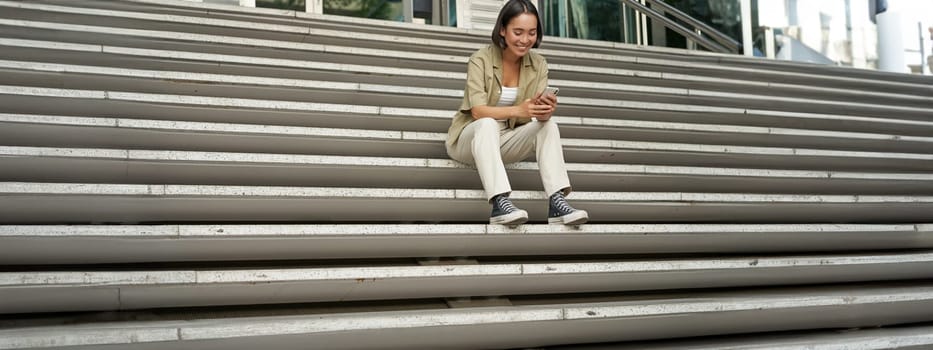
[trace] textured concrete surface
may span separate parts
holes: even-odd
[[[494,325],[501,330],[525,336],[518,346],[533,346],[552,339],[549,335],[551,327],[561,327],[571,333],[581,331],[582,324],[573,321],[585,321],[595,339],[645,339],[649,334],[636,335],[644,329],[637,325],[654,326],[645,318],[668,321],[686,314],[704,316],[693,319],[704,325],[676,334],[698,334],[737,325],[737,320],[745,323],[736,330],[749,329],[768,323],[801,327],[820,321],[840,325],[858,324],[845,319],[847,315],[886,309],[873,315],[872,320],[890,319],[891,312],[899,312],[905,319],[923,312],[915,307],[933,304],[933,294],[928,286],[894,288],[815,290],[802,294],[806,289],[798,289],[797,294],[784,292],[709,295],[699,300],[658,300],[555,305],[410,311],[355,314],[201,320],[182,322],[139,322],[132,325],[101,324],[8,330],[0,331],[0,348],[15,349],[34,347],[118,344],[139,344],[158,341],[183,341],[200,340],[213,341],[236,340],[241,348],[258,345],[296,347],[285,335],[300,336],[305,346],[319,342],[336,332],[345,340],[357,336],[357,346],[367,348],[375,347],[366,331],[409,329],[411,335],[426,335],[444,331],[447,341],[480,334],[475,326]],[[382,332],[381,346],[415,346],[421,337],[399,337]],[[495,332],[482,342],[487,346],[514,346],[517,342],[504,339]],[[821,310],[818,316],[800,312],[800,310]],[[769,315],[783,315],[780,320],[769,320]],[[556,332],[566,340],[568,332]]]
[[[0,6],[5,6],[65,13],[77,13],[91,15],[102,15],[140,20],[147,20],[191,24],[200,24],[207,23],[217,26],[235,28],[261,29],[270,31],[332,37],[348,39],[361,39],[352,33],[338,31],[317,29],[303,26],[276,25],[251,22],[204,18],[200,17],[141,13],[136,12],[88,9],[84,8],[79,9],[65,6],[12,2],[2,1]],[[485,44],[443,40],[435,40],[420,38],[411,38],[403,36],[369,34],[363,39],[376,41],[430,46],[457,47],[471,51]],[[637,62],[652,65],[674,65],[698,68],[713,68],[725,70],[746,71],[752,71],[758,74],[795,74],[785,72],[773,73],[749,68],[727,67],[703,63],[673,62],[669,60],[657,58],[637,58]],[[634,59],[624,56],[562,51],[558,50],[545,50],[549,56],[565,56],[570,58],[630,62]],[[823,79],[850,80],[854,79],[845,77],[824,76]],[[916,85],[922,89],[933,89],[928,86]],[[879,83],[897,84],[893,82],[881,82]],[[353,51],[358,54],[364,51]],[[184,35],[190,38],[192,34]]]
[[[530,212],[533,224],[510,227],[486,225],[489,211],[472,168],[447,159],[441,142],[459,94],[466,55],[489,40],[487,32],[165,0],[178,8],[152,7],[153,1],[48,0],[41,3],[0,1],[1,46],[0,131],[0,255],[0,313],[28,312],[27,320],[9,320],[0,332],[0,348],[59,347],[130,349],[191,349],[537,348],[550,345],[716,335],[722,346],[730,333],[864,327],[930,321],[933,224],[931,85],[915,77],[617,44],[547,38],[541,52],[549,58],[552,84],[562,87],[560,123],[575,189],[570,202],[590,212],[592,223],[580,226],[542,225],[547,209],[532,161],[510,165],[516,204]],[[819,342],[831,349],[929,345],[930,330],[917,326],[895,333]],[[513,306],[446,308],[441,298],[504,297]],[[756,346],[787,346],[787,339],[759,339]],[[180,315],[162,307],[195,307]],[[386,313],[366,308],[372,300]],[[107,312],[41,314],[92,310]]]

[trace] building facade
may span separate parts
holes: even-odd
[[[901,37],[902,25],[898,13],[883,13],[887,2],[875,0],[832,0],[810,1],[788,0],[663,0],[668,4],[746,46],[752,46],[753,50],[744,50],[745,55],[902,72],[929,73],[927,58],[931,41],[922,30],[924,24],[912,24],[921,28],[918,49],[916,39],[905,42]],[[691,49],[695,47],[688,38],[642,15],[619,0],[536,0],[543,18],[546,35],[571,38],[606,41],[655,46]],[[455,27],[479,31],[491,30],[503,0],[200,0],[206,2],[236,4],[247,6],[285,8],[313,13],[348,16]],[[642,0],[648,7],[652,7],[651,1]]]

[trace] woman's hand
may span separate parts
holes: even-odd
[[[540,121],[545,121],[549,120],[557,105],[557,98],[553,95],[543,96],[539,95],[534,98],[524,100],[521,104],[507,107],[474,106],[471,110],[471,113],[474,119],[486,117],[502,120],[513,118],[534,118]]]
[[[540,115],[534,116],[538,121],[546,121],[550,119],[554,111],[557,107],[557,99],[556,95],[552,94],[545,94],[537,97],[535,101],[536,105],[546,107],[546,112]]]
[[[548,119],[553,112],[554,107],[552,105],[538,102],[541,98],[532,99],[527,99],[522,103],[518,107],[520,113],[518,117],[534,118],[543,121]]]

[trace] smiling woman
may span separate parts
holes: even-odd
[[[564,198],[571,190],[564,161],[558,125],[550,119],[557,106],[557,96],[552,93],[544,94],[548,84],[548,67],[545,58],[532,49],[540,46],[543,35],[543,28],[536,7],[528,0],[510,0],[503,6],[491,35],[492,44],[475,52],[469,59],[464,97],[448,131],[447,152],[452,159],[477,166],[487,199],[492,205],[491,224],[517,225],[528,221],[528,212],[515,207],[509,199],[511,191],[504,164],[523,160],[534,154],[537,159],[544,188],[549,197],[548,223],[578,225],[588,221],[587,211],[573,209]]]

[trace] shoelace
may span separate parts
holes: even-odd
[[[511,202],[507,197],[501,196],[497,198],[497,204],[500,209],[507,213],[510,213],[518,209],[511,203]]]
[[[562,194],[559,192],[552,196],[552,203],[560,213],[570,213],[576,210],[570,206],[566,201]]]

